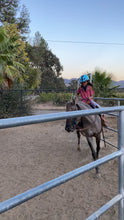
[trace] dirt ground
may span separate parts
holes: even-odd
[[[81,142],[81,152],[77,152],[77,141],[76,132],[68,133],[65,130],[65,120],[50,122],[6,129],[1,129],[0,136],[1,143],[0,146],[0,159],[1,163],[0,170],[0,200],[1,202],[39,185],[43,183],[66,173],[82,166],[92,161],[91,152],[85,139],[82,135]],[[100,176],[97,177],[94,169],[74,179],[32,199],[0,215],[0,220],[84,220],[99,208],[118,194],[118,160],[116,159],[100,166]],[[118,220],[118,205],[116,205],[99,218],[102,220]],[[116,145],[117,145],[117,134],[111,131],[104,129],[106,140]],[[116,149],[109,145],[105,148],[102,142],[100,153],[100,157],[102,157],[116,151]],[[117,125],[116,118],[108,116],[106,116],[108,126],[116,129]],[[43,110],[48,109],[48,106],[39,105],[34,109]],[[60,112],[65,109],[59,108]]]

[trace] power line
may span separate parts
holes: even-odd
[[[97,42],[83,41],[70,41],[56,40],[47,40],[47,41],[55,43],[66,43],[81,44],[87,44],[102,45],[113,45],[120,46],[124,46],[124,43],[112,42]]]

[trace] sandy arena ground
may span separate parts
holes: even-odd
[[[2,129],[0,133],[0,138],[1,142],[0,147],[1,152],[0,157],[1,164],[0,169],[0,200],[1,202],[52,179],[82,166],[92,161],[90,149],[84,137],[81,138],[81,152],[77,152],[77,141],[76,132],[72,133],[67,133],[65,130],[65,120],[50,122],[46,123],[6,129]],[[30,200],[0,215],[0,220],[84,220],[99,208],[118,194],[118,161],[117,159],[100,166],[100,177],[96,176],[95,170],[92,170],[68,182]],[[116,205],[99,218],[102,220],[118,220],[118,205]],[[117,145],[117,134],[104,129],[106,140],[116,145]],[[100,157],[103,157],[117,150],[109,145],[105,148],[102,142],[101,146]],[[116,128],[117,122],[115,118],[106,116],[109,127]],[[38,105],[35,109],[41,110],[50,108],[48,106]],[[58,110],[62,111],[63,107]]]

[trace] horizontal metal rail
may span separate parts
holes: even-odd
[[[93,115],[102,113],[111,112],[122,111],[124,108],[123,106],[118,106],[114,107],[100,108],[96,109],[75,111],[65,112],[56,113],[40,115],[31,116],[19,117],[14,118],[2,119],[0,121],[0,129],[12,127],[28,125],[33,124],[41,123],[46,122],[60,120],[75,117],[85,116],[89,115]]]
[[[118,151],[113,153],[95,161],[81,167],[65,174],[54,179],[36,187],[27,191],[12,198],[0,203],[0,214],[21,204],[43,193],[47,191],[72,179],[75,178],[80,175],[92,169],[105,163],[122,155],[124,153],[120,150]]]
[[[112,132],[118,133],[118,130],[108,127],[104,127],[107,128],[109,130],[114,131]]]
[[[93,97],[93,99],[97,100],[95,99],[100,100],[107,100],[120,101],[124,101],[124,98],[109,98],[97,97]]]
[[[118,194],[118,195],[113,198],[113,199],[108,202],[94,213],[85,220],[96,220],[102,215],[109,209],[123,198],[124,197],[120,194]]]
[[[105,143],[106,143],[112,146],[117,149],[118,149],[118,147],[111,143],[103,139],[99,139],[101,140]]]
[[[113,116],[118,117],[118,114],[107,113],[105,114]]]

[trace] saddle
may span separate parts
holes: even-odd
[[[102,125],[103,127],[107,127],[105,118],[103,117],[105,116],[100,114],[99,117],[100,115]],[[93,105],[95,104],[91,102],[87,102],[91,107],[95,109],[96,108],[100,108],[96,105]]]

